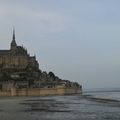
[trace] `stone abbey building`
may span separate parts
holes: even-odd
[[[15,40],[15,33],[13,30],[13,38],[10,46],[10,50],[0,50],[0,68],[3,69],[16,69],[14,68],[19,69],[24,69],[28,67],[30,68],[28,69],[33,68],[38,69],[39,67],[38,63],[35,57],[36,56],[31,56],[28,54],[26,49],[21,46],[18,46]]]
[[[48,72],[42,71],[39,68],[39,66],[38,61],[37,61],[35,56],[30,56],[27,51],[23,46],[18,46],[15,39],[15,32],[13,29],[13,36],[12,41],[10,45],[10,49],[8,50],[0,50],[0,90],[4,91],[8,91],[12,88],[14,87],[19,89],[24,88],[55,88],[56,86],[60,86],[62,85],[68,87],[81,87],[78,83],[74,82],[70,82],[69,80],[63,80],[58,77],[52,72],[46,73]]]

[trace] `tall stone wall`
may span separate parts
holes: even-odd
[[[31,88],[27,89],[28,88],[20,89],[12,88],[11,91],[0,91],[0,96],[40,96],[55,95],[59,95],[74,94],[78,94],[82,93],[81,89],[77,88],[64,88],[60,87],[62,88],[43,88],[39,89],[41,88],[37,88],[29,89]]]

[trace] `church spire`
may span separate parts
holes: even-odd
[[[13,27],[13,35],[12,39],[11,46],[17,46],[15,39],[15,29]]]
[[[13,39],[15,42],[15,29],[13,27]]]
[[[11,50],[15,50],[17,46],[15,39],[15,29],[13,27],[13,35],[11,45]]]

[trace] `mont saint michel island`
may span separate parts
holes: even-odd
[[[10,45],[10,49],[6,50],[0,50],[0,96],[35,96],[54,95],[58,95],[71,94],[82,93],[82,86],[80,85],[76,82],[72,82],[68,80],[63,80],[58,77],[52,72],[50,71],[48,74],[46,71],[42,71],[39,67],[39,64],[37,60],[36,61],[36,56],[30,56],[27,50],[27,49],[22,46],[17,45],[15,37],[15,30],[13,30],[13,35],[12,40]]]

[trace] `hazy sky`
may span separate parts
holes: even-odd
[[[10,43],[12,39],[12,29],[14,25],[16,29],[16,40],[19,45],[23,45],[28,48],[29,53],[32,55],[36,54],[38,60],[40,64],[40,69],[48,71],[52,71],[59,77],[64,79],[68,79],[72,81],[76,81],[83,85],[84,88],[99,88],[120,87],[120,0],[0,0],[0,49],[8,49]]]

